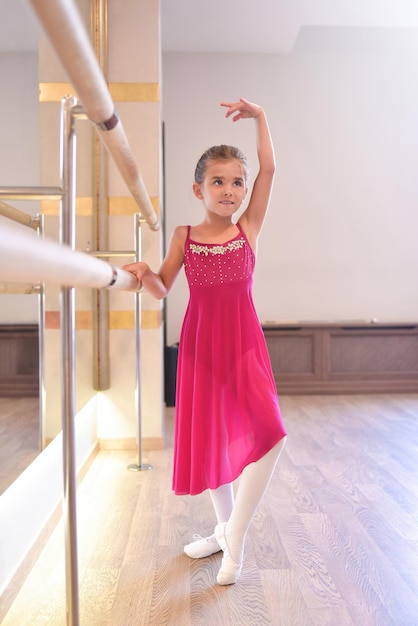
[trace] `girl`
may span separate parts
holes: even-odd
[[[224,145],[209,148],[199,160],[195,171],[194,194],[202,201],[205,213],[202,222],[194,226],[178,226],[173,233],[166,256],[158,273],[153,272],[144,262],[128,264],[123,268],[134,273],[149,293],[160,299],[167,295],[183,264],[190,289],[190,297],[181,332],[178,355],[173,483],[174,493],[196,495],[209,488],[218,524],[209,538],[195,537],[195,541],[185,546],[184,551],[191,558],[205,557],[222,550],[224,557],[216,580],[221,586],[235,583],[241,574],[245,539],[250,523],[267,488],[286,439],[265,339],[252,301],[252,284],[258,238],[269,203],[275,168],[275,157],[266,116],[261,107],[244,99],[234,103],[220,103],[234,122],[246,118],[255,120],[259,169],[247,207],[236,223],[232,220],[247,196],[248,167],[245,156],[236,148]],[[239,477],[239,486],[234,500],[233,481]]]

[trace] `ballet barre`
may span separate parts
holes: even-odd
[[[27,226],[0,215],[0,280],[25,284],[29,281],[61,285],[61,367],[63,434],[63,475],[64,483],[63,516],[65,529],[67,622],[68,626],[79,626],[76,498],[75,411],[75,382],[74,378],[75,362],[75,318],[74,287],[122,289],[135,292],[135,345],[137,357],[137,389],[140,389],[141,379],[140,356],[140,333],[141,315],[140,294],[141,284],[134,275],[89,254],[74,250],[69,245],[45,238],[39,238],[36,232]],[[141,416],[140,403],[137,399],[139,438],[139,455],[142,455],[141,440]],[[151,469],[151,466],[145,467],[140,462],[131,469]],[[40,352],[41,372],[43,372],[43,359]],[[140,220],[138,213],[135,217],[137,224]],[[43,373],[40,381],[43,387]],[[39,285],[40,293],[44,290]]]
[[[29,239],[31,232],[24,233],[20,224],[0,223],[0,279],[16,282],[41,281],[61,285],[61,369],[63,426],[64,508],[66,566],[67,624],[79,626],[77,546],[75,440],[74,418],[75,414],[74,363],[74,287],[127,289],[135,292],[135,320],[138,397],[140,389],[140,285],[133,275],[92,256],[75,250],[75,152],[76,144],[74,119],[87,117],[93,125],[137,204],[142,217],[152,230],[159,230],[160,224],[137,166],[121,121],[118,116],[84,24],[73,0],[28,0],[66,72],[83,106],[79,107],[77,98],[66,95],[61,101],[60,187],[0,188],[0,197],[11,199],[56,199],[61,201],[60,222],[60,243],[45,239],[41,241],[34,236]],[[139,439],[141,434],[141,417],[138,409]],[[137,233],[140,226],[140,216],[135,216]],[[144,469],[140,462],[136,468]]]
[[[158,230],[160,226],[158,218],[151,203],[142,178],[137,166],[122,123],[116,111],[104,77],[97,60],[86,29],[75,4],[70,0],[28,0],[69,77],[86,114],[95,127],[137,204],[144,219],[152,230]]]
[[[15,211],[6,211],[8,218],[0,214],[0,277],[9,282],[30,282],[54,283],[61,286],[60,309],[63,466],[63,516],[64,522],[67,612],[67,625],[79,626],[78,572],[77,543],[75,419],[76,410],[75,395],[75,302],[74,287],[86,287],[94,289],[113,288],[134,291],[136,304],[135,327],[137,362],[137,384],[138,432],[141,433],[140,386],[140,285],[133,275],[92,256],[75,250],[76,163],[76,119],[86,119],[85,112],[74,97],[66,96],[61,101],[60,132],[60,187],[0,187],[0,197],[8,199],[60,199],[60,243],[47,239],[39,239],[37,235]],[[136,225],[140,225],[141,217],[135,214]]]
[[[44,282],[69,287],[76,287],[120,289],[131,291],[138,291],[142,288],[134,275],[128,272],[83,252],[73,250],[68,246],[46,238],[40,239],[36,233],[20,224],[10,222],[5,216],[0,216],[0,280],[15,283],[35,283]]]

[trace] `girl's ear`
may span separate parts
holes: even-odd
[[[203,195],[201,189],[201,187],[199,183],[194,183],[193,186],[193,191],[196,197],[201,200],[202,198],[203,200]]]

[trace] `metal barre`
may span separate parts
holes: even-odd
[[[39,239],[35,232],[20,224],[10,222],[7,218],[0,216],[0,280],[19,283],[37,282],[41,281],[69,287],[106,288],[122,289],[132,291],[139,291],[141,287],[134,275],[83,252],[74,251],[68,246],[56,242],[50,239]]]
[[[23,200],[41,200],[45,199],[54,200],[61,200],[64,194],[64,190],[59,187],[42,187],[38,186],[32,187],[25,187],[20,186],[16,187],[0,187],[0,196],[8,199]]]
[[[152,230],[159,230],[159,220],[152,206],[143,181],[136,164],[121,121],[118,117],[104,77],[102,73],[83,22],[75,5],[70,0],[29,0],[53,47],[61,61],[81,101],[86,114],[95,127],[139,207],[142,215]]]

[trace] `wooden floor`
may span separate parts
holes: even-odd
[[[151,472],[129,472],[126,465],[136,461],[131,452],[99,452],[78,491],[80,624],[84,626],[234,626],[416,626],[418,622],[418,396],[374,396],[282,397],[281,404],[289,434],[288,443],[267,493],[252,524],[247,543],[245,564],[238,584],[221,588],[214,582],[221,558],[219,554],[199,561],[187,558],[181,548],[196,533],[210,533],[215,523],[208,495],[178,498],[171,493],[172,408],[167,415],[167,448],[143,459],[153,465]],[[63,531],[59,524],[5,618],[2,626],[65,625],[65,601]]]
[[[0,397],[0,495],[22,472],[34,459],[40,453],[39,401],[37,397],[27,397],[23,398],[11,397]]]

